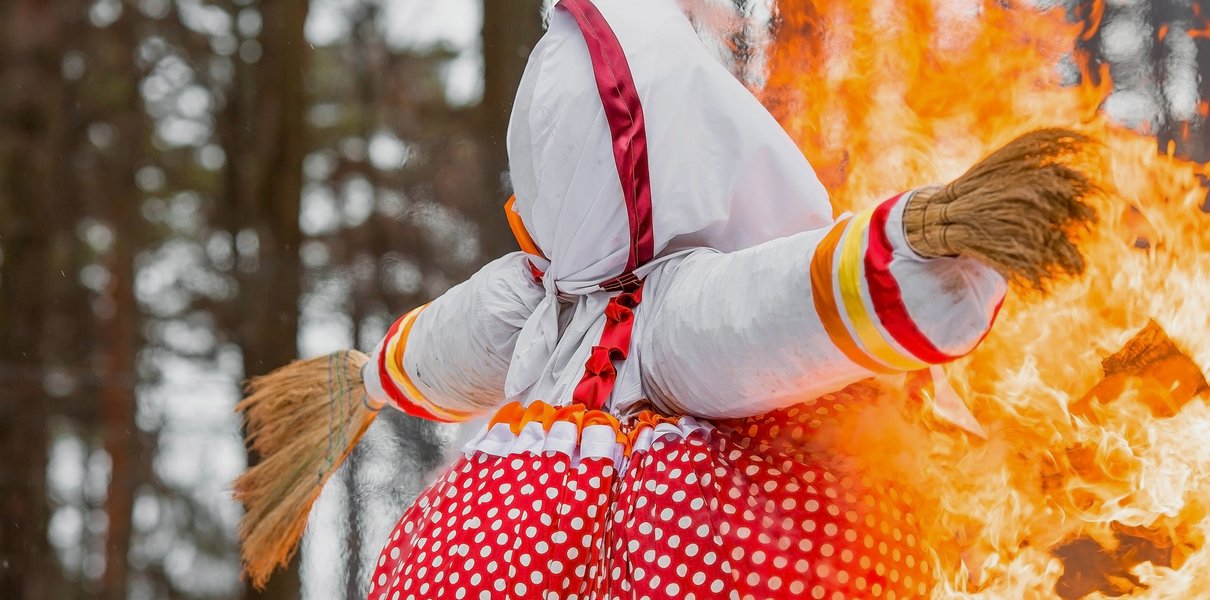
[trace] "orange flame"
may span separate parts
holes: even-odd
[[[910,457],[869,466],[896,469],[924,495],[916,505],[933,507],[929,537],[937,556],[935,598],[1031,598],[1082,597],[1091,590],[1158,599],[1203,597],[1210,588],[1210,549],[1202,543],[1210,527],[1210,409],[1205,392],[1185,403],[1170,400],[1173,391],[1128,378],[1098,392],[1098,402],[1082,402],[1103,377],[1102,363],[1153,318],[1203,374],[1210,368],[1210,216],[1202,211],[1210,169],[1158,152],[1155,139],[1115,125],[1099,110],[1113,86],[1106,71],[1091,73],[1073,44],[1094,34],[1096,26],[1068,22],[1062,11],[953,0],[817,0],[782,3],[779,39],[770,54],[771,72],[763,99],[803,149],[830,190],[837,211],[864,208],[898,191],[958,177],[965,168],[1019,134],[1044,126],[1072,127],[1105,141],[1103,183],[1111,192],[1100,201],[1101,226],[1084,245],[1090,265],[1082,278],[1062,283],[1048,298],[1010,297],[992,334],[975,354],[949,367],[950,381],[990,434],[983,442],[917,415],[906,417],[894,443],[914,445]],[[1087,23],[1100,23],[1102,1],[1089,7]],[[1097,582],[1072,582],[1082,569],[1093,569]],[[1062,85],[1063,71],[1080,75],[1080,85]],[[853,444],[858,456],[870,446]]]

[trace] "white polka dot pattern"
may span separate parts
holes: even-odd
[[[731,427],[657,439],[647,450],[633,453],[621,474],[610,459],[590,458],[573,465],[572,457],[560,452],[526,453],[498,456],[479,453],[460,460],[407,511],[385,545],[372,578],[369,600],[405,600],[411,598],[805,598],[837,600],[863,598],[903,599],[927,596],[933,584],[907,496],[886,482],[839,476],[806,456],[789,451],[777,442],[796,427],[805,435],[818,421],[814,413],[804,418],[781,411]]]

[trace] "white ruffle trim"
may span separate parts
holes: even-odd
[[[596,458],[608,458],[621,468],[625,462],[625,446],[617,441],[617,431],[612,425],[591,425],[578,432],[576,424],[566,421],[554,422],[548,432],[544,430],[541,422],[530,422],[523,427],[519,435],[513,433],[508,423],[499,423],[484,429],[462,448],[463,454],[470,456],[478,452],[499,457],[525,453],[541,454],[547,452],[556,452],[571,456],[573,466],[583,459]],[[670,437],[686,438],[698,431],[710,432],[715,428],[707,422],[684,416],[679,418],[677,423],[662,423],[652,427],[644,427],[634,436],[631,449],[631,455],[649,450],[656,441]]]

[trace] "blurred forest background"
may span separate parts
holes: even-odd
[[[228,483],[248,461],[233,408],[243,380],[291,361],[345,347],[372,348],[395,315],[437,295],[513,245],[500,208],[509,193],[504,138],[513,92],[550,3],[537,0],[5,0],[0,6],[0,594],[13,600],[75,599],[359,598],[383,535],[441,462],[455,433],[387,410],[321,499],[299,560],[258,593],[240,582],[235,528],[241,509],[229,498]],[[1106,105],[1124,124],[1157,134],[1157,147],[1205,162],[1210,156],[1210,130],[1192,107],[1210,96],[1210,42],[1189,25],[1210,12],[1209,0],[1068,0],[1070,18],[1101,21],[1095,36],[1074,42],[1110,65],[1117,90]],[[702,0],[737,18],[710,35],[747,82],[760,86],[761,44],[775,39],[780,25],[773,0]]]

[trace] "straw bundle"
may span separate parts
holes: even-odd
[[[1086,173],[1092,140],[1078,133],[1062,129],[1044,129],[1025,134],[984,159],[947,186],[920,191],[910,200],[904,214],[904,225],[909,245],[923,256],[968,256],[981,260],[1018,286],[1044,291],[1050,281],[1062,276],[1082,273],[1085,263],[1075,239],[1096,221],[1096,212],[1085,200],[1100,190]]]
[[[246,444],[260,459],[234,481],[234,495],[246,508],[239,530],[245,573],[256,587],[262,588],[275,568],[288,564],[295,552],[306,525],[308,515],[324,484],[349,454],[377,415],[378,407],[372,405],[362,384],[361,369],[368,361],[368,356],[350,349],[322,357],[298,361],[251,381],[248,390],[250,395],[236,406],[246,422]]]

